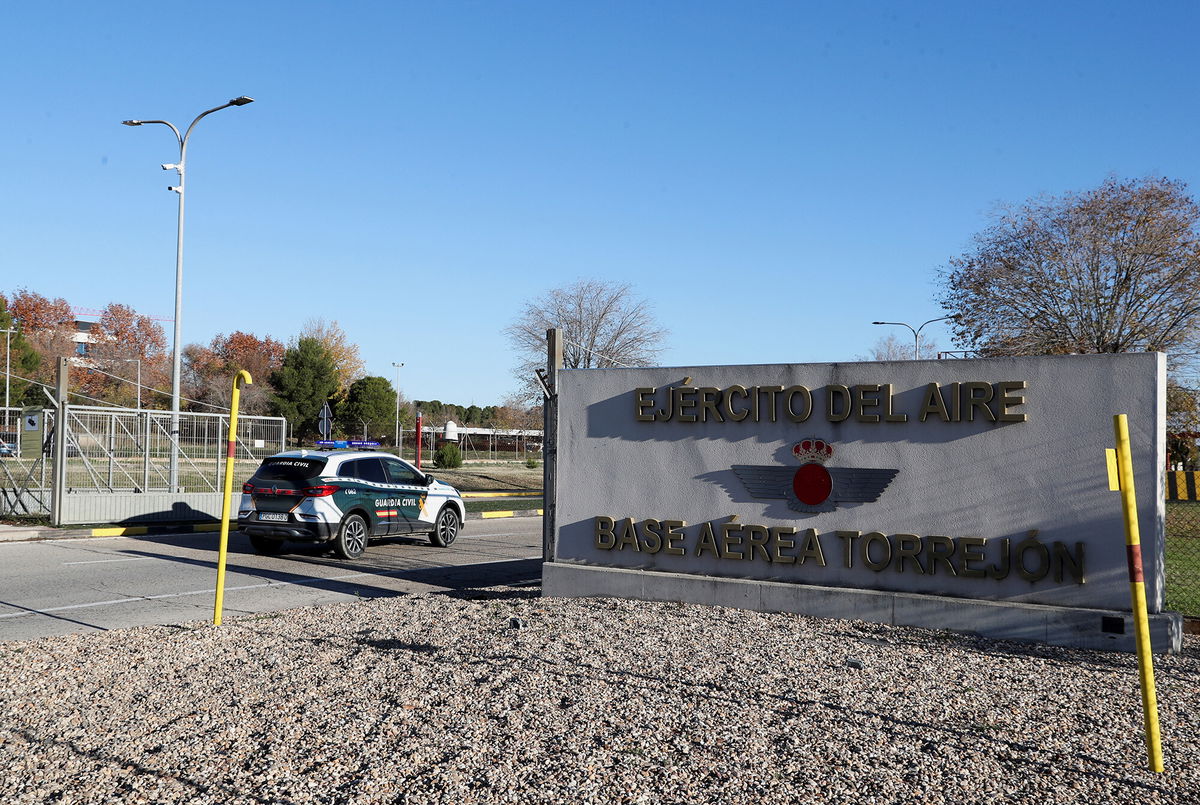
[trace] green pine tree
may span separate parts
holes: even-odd
[[[0,333],[0,350],[7,343],[11,351],[7,358],[9,374],[9,405],[16,407],[21,406],[27,394],[37,403],[45,401],[37,386],[15,378],[20,377],[32,377],[40,365],[41,359],[40,355],[22,336],[20,329],[7,309],[7,300],[0,294],[0,331],[14,329],[13,333]],[[0,351],[0,372],[4,371],[6,355]],[[4,397],[0,396],[0,406],[4,405]],[[0,395],[4,393],[0,384]]]
[[[302,337],[286,351],[281,368],[271,375],[270,382],[274,390],[272,407],[276,415],[285,417],[291,425],[293,432],[300,440],[317,434],[317,418],[324,403],[334,396],[338,388],[338,379],[333,357],[320,341],[314,338]]]
[[[360,379],[351,384],[345,399],[337,408],[337,420],[343,431],[355,438],[363,437],[365,428],[367,438],[390,436],[394,433],[396,393],[391,383],[383,377],[369,376]],[[405,419],[408,412],[403,410],[401,419]]]

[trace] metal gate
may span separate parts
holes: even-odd
[[[55,438],[50,438],[60,419],[52,408],[42,411],[44,426],[40,450],[21,449],[18,455],[0,459],[0,516],[49,515],[55,524],[150,522],[211,519],[219,516],[227,449],[228,414],[184,412],[179,413],[178,462],[178,487],[172,490],[170,482],[172,412],[70,405],[64,407],[65,435],[61,470],[56,473]],[[262,459],[285,448],[286,420],[277,417],[239,416],[234,457],[234,477],[240,480],[250,476]],[[56,475],[63,485],[56,496],[53,488]]]

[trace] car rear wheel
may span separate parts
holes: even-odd
[[[259,535],[250,535],[249,539],[252,546],[257,553],[264,554],[275,554],[280,553],[283,549],[284,541]]]
[[[337,554],[343,559],[355,559],[361,556],[365,550],[368,538],[368,528],[365,520],[360,514],[350,514],[342,522],[334,541]]]
[[[435,530],[429,533],[430,542],[434,545],[440,547],[449,546],[456,538],[460,527],[460,523],[457,513],[447,505],[440,512],[435,524]]]

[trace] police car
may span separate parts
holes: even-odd
[[[466,511],[460,494],[454,487],[433,478],[407,462],[390,455],[363,451],[320,451],[302,450],[283,452],[267,458],[244,486],[238,514],[238,529],[249,536],[252,546],[260,553],[279,553],[285,541],[320,543],[331,542],[338,555],[348,560],[361,556],[370,538],[382,536],[427,533],[432,544],[443,547],[452,544],[463,526]]]

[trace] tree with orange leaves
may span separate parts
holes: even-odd
[[[64,356],[69,357],[75,355],[74,330],[74,316],[67,301],[61,298],[51,300],[40,294],[24,289],[18,289],[8,303],[8,311],[25,341],[40,356],[40,363],[28,376],[32,379],[47,385],[53,385],[58,358]]]
[[[266,414],[270,407],[270,389],[266,380],[283,365],[284,344],[268,335],[261,338],[242,331],[234,331],[228,335],[220,334],[214,337],[208,346],[193,344],[184,349],[184,377],[191,397],[212,405],[228,407],[231,394],[230,380],[238,370],[247,370],[256,382],[241,389],[241,411],[250,414]]]
[[[338,396],[344,397],[353,382],[365,376],[365,363],[361,358],[358,345],[350,341],[348,336],[336,321],[327,322],[323,318],[307,319],[299,338],[312,338],[320,342],[334,362],[339,386]]]

